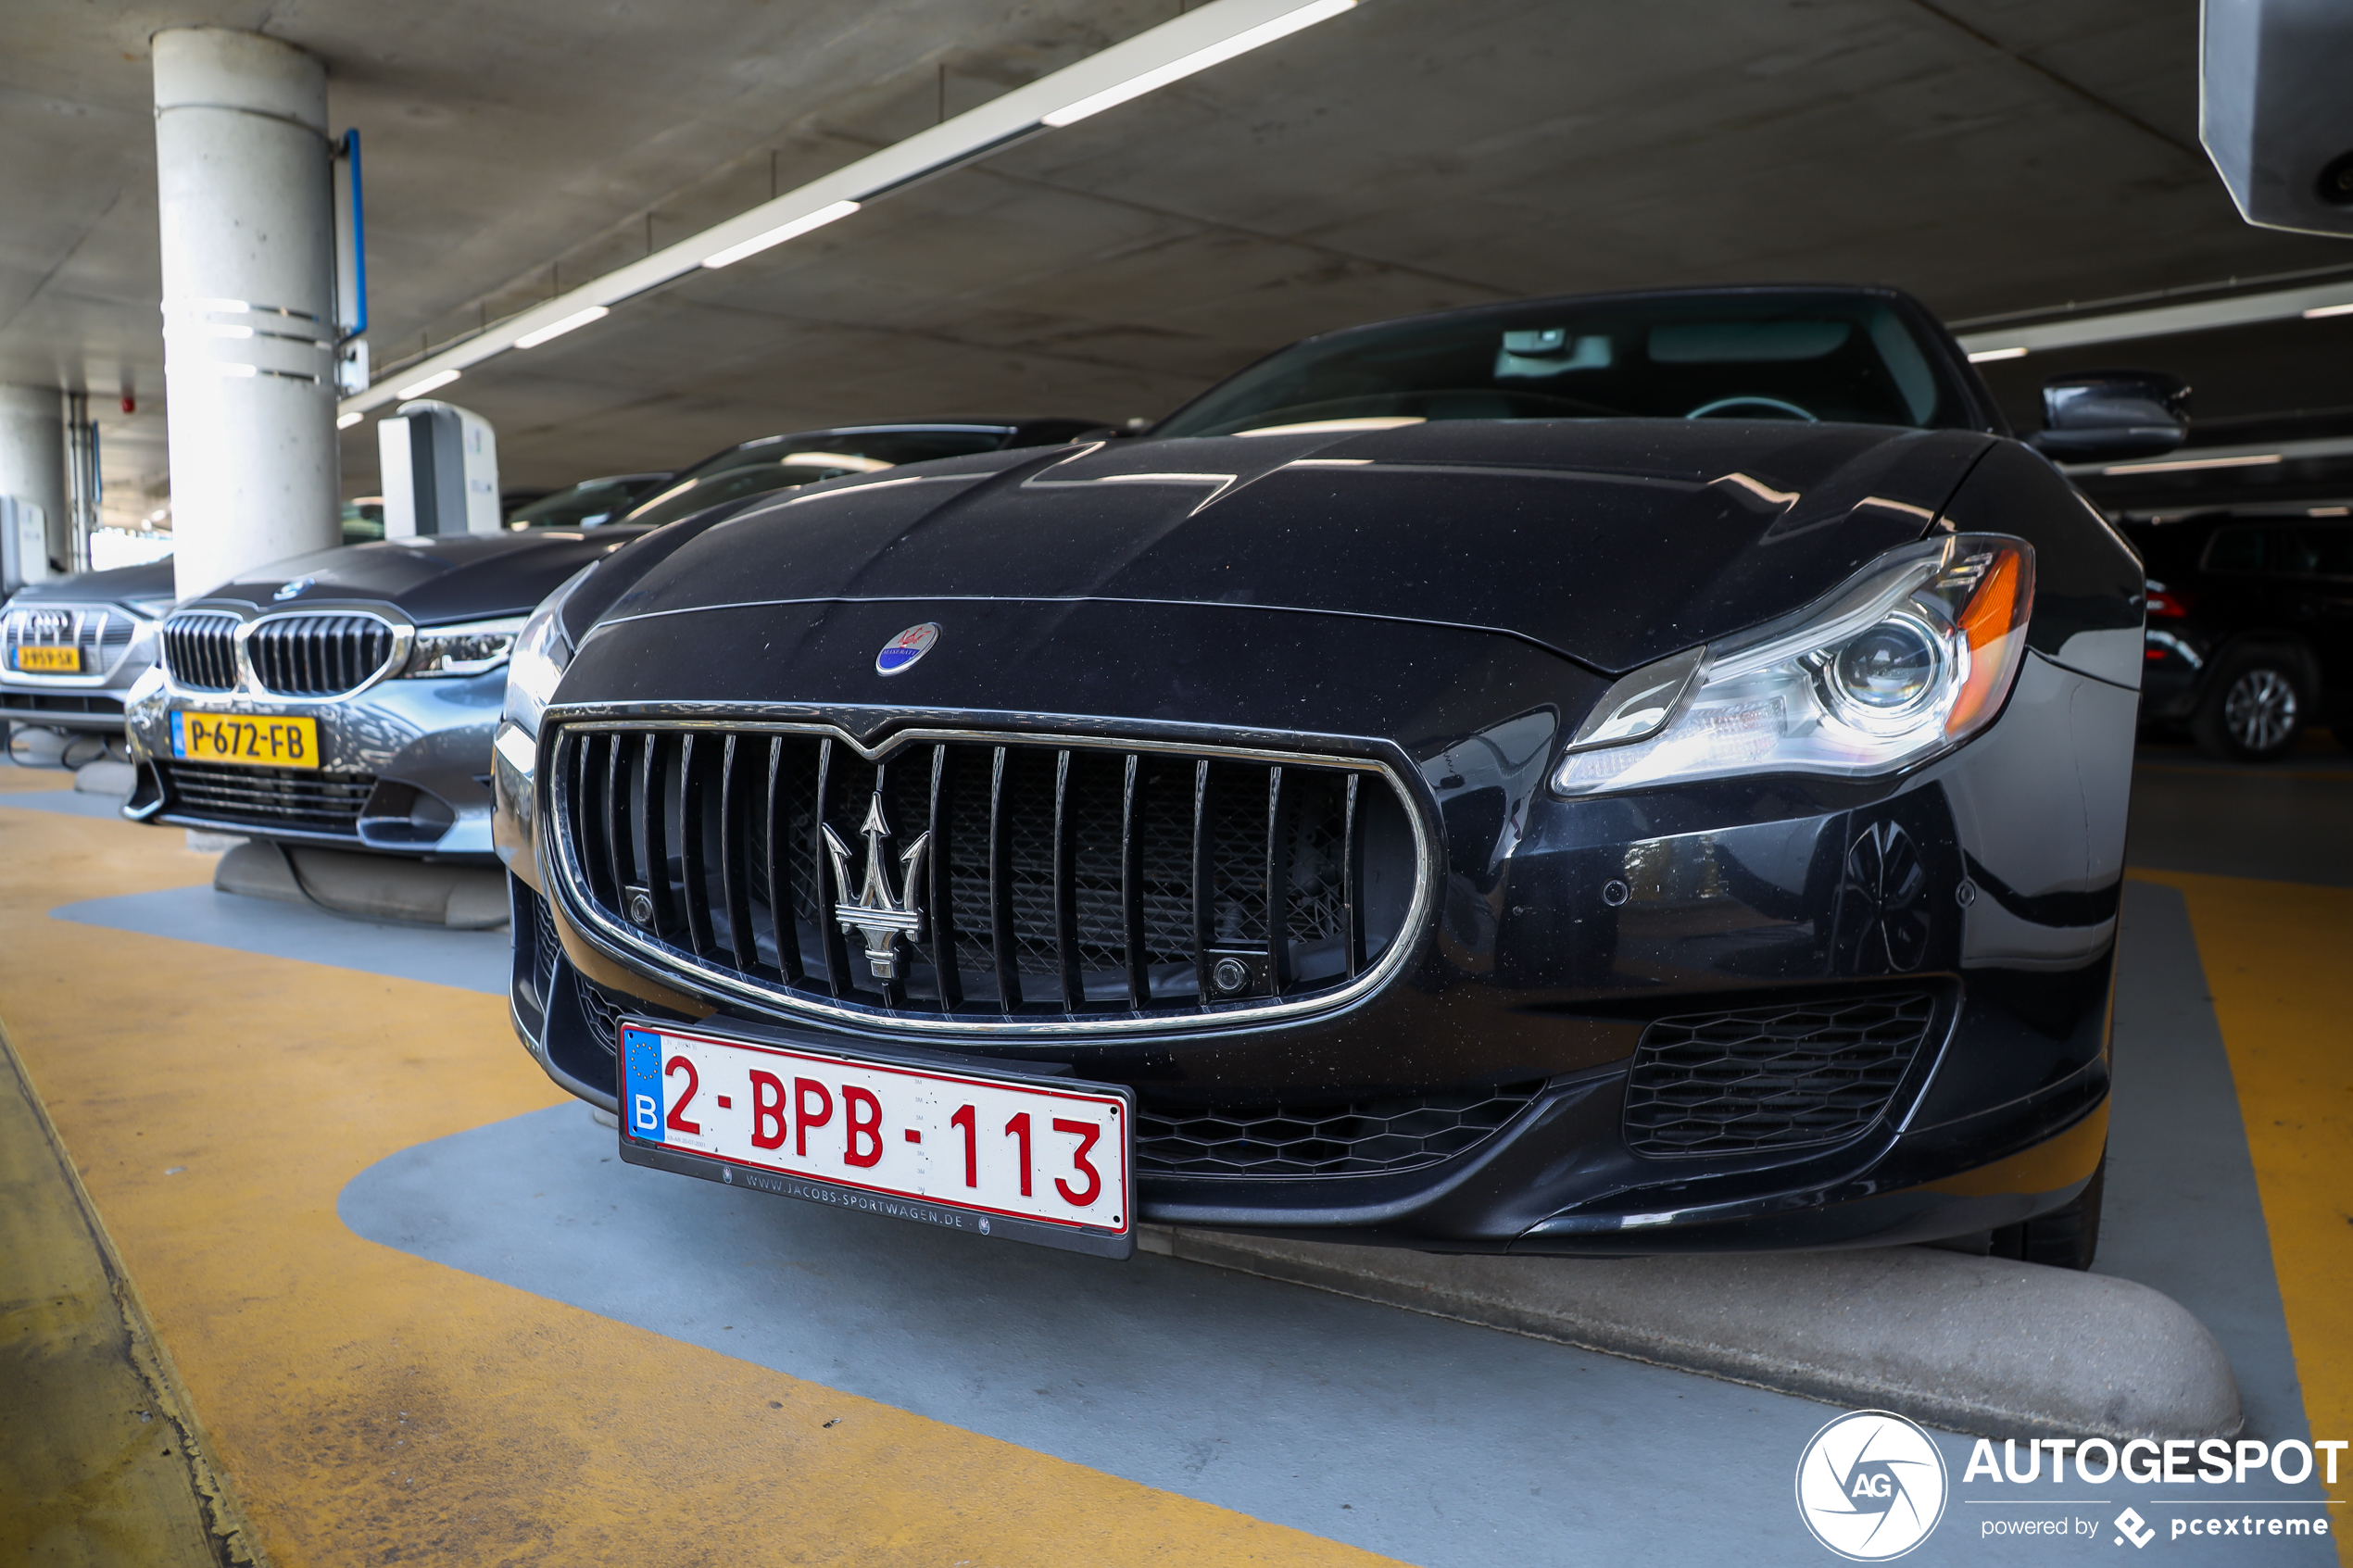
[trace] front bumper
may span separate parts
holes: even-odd
[[[1440,1160],[1371,1174],[1209,1175],[1138,1161],[1144,1218],[1155,1223],[1450,1250],[1614,1254],[1882,1245],[1971,1235],[2058,1208],[2093,1175],[2105,1142],[2109,1008],[2135,694],[2032,659],[2002,720],[1971,745],[1904,779],[1863,785],[1791,779],[1731,781],[1576,802],[1544,794],[1553,746],[1491,747],[1534,762],[1482,775],[1460,741],[1424,759],[1425,805],[1445,843],[1435,905],[1414,960],[1390,986],[1357,1004],[1302,1022],[1083,1043],[974,1038],[932,1044],[1013,1060],[1069,1061],[1090,1078],[1131,1084],[1144,1117],[1299,1118],[1333,1106],[1508,1089],[1526,1100],[1508,1119]],[[1630,1104],[1663,1029],[1692,1034],[1692,1021],[1929,997],[1934,1013],[1866,1121],[1828,1142],[1767,1136],[1678,1155],[1642,1136]],[[612,1022],[623,1010],[683,1017],[757,1015],[608,945],[536,891],[545,880],[532,853],[516,852],[513,1020],[549,1076],[581,1098],[613,1106]],[[529,778],[501,763],[502,847],[530,850]],[[1791,1062],[1743,1058],[1738,1074],[1768,1119]]]
[[[0,670],[0,723],[74,732],[117,734],[123,733],[127,699],[141,678],[154,666],[157,655],[156,622],[130,618],[120,610],[99,608],[129,627],[131,635],[120,646],[101,643],[83,648],[85,659],[107,661],[104,672],[67,675],[29,674],[11,670]]]
[[[491,860],[491,745],[504,695],[505,671],[468,678],[385,680],[346,698],[259,700],[233,694],[178,691],[157,678],[134,694],[126,719],[138,779],[125,814],[147,822],[339,848],[479,862]],[[264,718],[309,717],[318,722],[321,767],[314,771],[174,762],[170,715],[175,710]]]

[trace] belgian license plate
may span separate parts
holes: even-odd
[[[1119,1086],[1021,1079],[742,1037],[631,1018],[622,1023],[623,1159],[764,1191],[973,1232],[1117,1257],[1133,1251],[1132,1097]]]
[[[296,769],[318,769],[321,765],[316,719],[302,716],[272,717],[215,715],[175,709],[170,714],[171,754],[175,759],[245,763]]]
[[[81,654],[78,646],[22,645],[14,650],[14,669],[25,672],[54,673],[78,673],[81,670]]]

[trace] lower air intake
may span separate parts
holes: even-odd
[[[1139,1108],[1136,1169],[1144,1173],[1220,1177],[1288,1177],[1382,1174],[1415,1170],[1459,1155],[1480,1144],[1519,1114],[1543,1086],[1541,1081],[1499,1087],[1331,1104],[1192,1110]]]
[[[1730,1155],[1834,1144],[1859,1135],[1881,1117],[1928,1035],[1936,1012],[1934,998],[1924,993],[1661,1018],[1648,1026],[1639,1042],[1626,1092],[1624,1123],[1628,1144],[1637,1154],[1664,1158]]]

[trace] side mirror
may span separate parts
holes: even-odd
[[[2179,377],[2158,371],[2100,371],[2054,378],[2044,384],[2045,427],[2029,443],[2055,461],[2089,461],[2158,455],[2181,446],[2187,435],[2189,385]]]

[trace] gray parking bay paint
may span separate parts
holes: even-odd
[[[2095,1270],[2150,1286],[2183,1305],[2213,1332],[2230,1356],[2246,1420],[2246,1436],[2267,1440],[2310,1438],[2250,1155],[2221,1034],[2215,1019],[2184,899],[2178,889],[2129,880],[2125,885],[2120,940],[2123,958],[2115,1010],[2114,1095],[2103,1233]]]
[[[1420,1563],[1688,1562],[1712,1552],[1778,1564],[1833,1562],[1802,1530],[1793,1500],[1793,1469],[1806,1438],[1836,1412],[1824,1405],[1151,1255],[1116,1265],[842,1213],[626,1168],[581,1107],[563,1106],[420,1146],[364,1172],[341,1195],[343,1221],[366,1238],[666,1336],[1137,1481]],[[2145,970],[2180,962],[2188,930],[2178,901],[2136,885],[2128,903],[2128,988],[2160,1004],[2120,1014],[2120,1093],[2106,1268],[2158,1286],[2205,1315],[2232,1355],[2257,1436],[2301,1435],[2301,1412],[2234,1099],[2212,1091],[2221,1047],[2199,989],[2193,1016]],[[1943,1437],[1954,1499],[1942,1527],[1906,1562],[1971,1563],[2038,1560],[2061,1543],[2050,1537],[1983,1538],[1986,1522],[2060,1517],[2110,1523],[2128,1503],[2166,1532],[2180,1497],[2198,1511],[2312,1514],[2316,1486],[2101,1487],[1962,1482],[1970,1443]],[[2334,1563],[2329,1541],[2152,1541],[2173,1562]],[[2174,1210],[2172,1184],[2196,1178],[2215,1186],[2186,1216]],[[2249,1238],[2263,1265],[2253,1279],[2234,1238]],[[2117,1187],[2154,1196],[2118,1203]],[[2144,1272],[2168,1260],[2175,1279]]]
[[[0,791],[0,807],[44,811],[82,818],[123,821],[120,814],[121,800],[112,797],[85,793],[70,789],[55,790],[20,790]]]
[[[51,918],[503,996],[509,989],[510,947],[506,931],[472,932],[357,921],[307,907],[219,892],[208,884],[80,901],[50,910]],[[498,1042],[518,1050],[510,1036]]]

